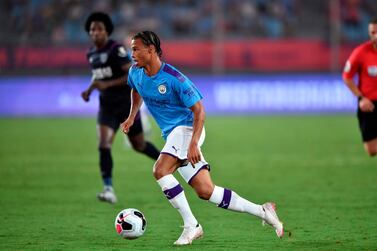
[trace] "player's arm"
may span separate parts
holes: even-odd
[[[358,74],[358,70],[360,69],[361,65],[360,59],[361,57],[361,52],[359,48],[355,48],[357,49],[353,50],[350,56],[347,60],[344,67],[342,75],[342,78],[344,82],[348,88],[356,97],[361,98],[362,94],[360,90],[354,80],[355,75]]]
[[[93,86],[94,76],[92,76],[92,80],[91,83],[88,88],[81,93],[81,97],[82,97],[84,101],[88,102],[90,100],[90,96],[93,91],[96,88]]]
[[[356,72],[357,64],[348,60],[345,67],[342,78],[344,82],[348,88],[358,99],[358,105],[363,112],[371,112],[375,109],[373,102],[363,95],[354,80],[353,77]]]
[[[197,101],[194,105],[190,107],[190,109],[193,113],[194,117],[193,126],[193,133],[191,141],[189,146],[188,153],[188,157],[187,155],[188,160],[191,164],[195,164],[201,160],[201,155],[198,147],[198,143],[203,129],[205,118],[205,114],[204,107],[201,101]]]
[[[348,88],[356,97],[361,98],[362,96],[362,94],[357,85],[353,79],[354,78],[349,78],[343,77],[343,80],[346,85]]]
[[[121,125],[122,131],[127,134],[128,133],[130,128],[133,124],[136,116],[143,102],[143,100],[142,98],[136,90],[132,88],[131,91],[131,105],[130,112],[128,117]]]
[[[128,70],[132,63],[128,63],[124,65],[123,64],[122,69],[125,73],[125,75],[121,77],[115,79],[107,80],[96,80],[94,76],[92,78],[91,82],[89,86],[86,90],[81,93],[81,95],[84,100],[84,101],[88,102],[91,94],[95,89],[102,90],[104,90],[110,87],[121,86],[125,84],[127,80],[128,72]]]

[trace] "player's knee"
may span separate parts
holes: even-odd
[[[101,149],[110,149],[111,147],[111,143],[109,141],[101,140],[100,140],[98,148]]]
[[[146,146],[146,142],[141,138],[139,137],[141,136],[131,136],[133,137],[129,137],[130,142],[133,149],[134,150],[138,152],[143,153],[145,150]]]
[[[370,157],[373,157],[377,155],[377,146],[373,145],[367,145],[366,144],[365,149],[367,153]]]
[[[156,180],[158,180],[163,177],[167,175],[168,173],[163,169],[161,164],[157,162],[156,162],[153,167],[153,176],[154,176]]]
[[[196,194],[197,192],[198,197],[204,200],[209,200],[210,196],[211,197],[213,190],[213,188],[209,185],[204,185],[200,186],[200,187],[196,189]]]
[[[132,146],[133,150],[137,151],[138,152],[143,152],[145,149],[145,144],[139,143],[132,143]]]
[[[377,150],[375,149],[367,149],[367,154],[368,152],[369,157],[373,157],[377,155]]]
[[[100,144],[98,148],[99,152],[111,152],[111,144],[110,146],[106,145],[102,145]]]

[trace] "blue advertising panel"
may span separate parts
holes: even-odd
[[[189,76],[203,93],[205,106],[207,114],[223,114],[227,115],[238,114],[283,113],[301,113],[322,112],[326,113],[337,112],[353,112],[356,108],[356,101],[341,79],[339,75],[330,75],[313,74],[309,75],[236,75],[219,76],[199,75]],[[76,76],[68,77],[12,77],[0,78],[0,116],[93,116],[97,113],[98,101],[98,92],[94,91],[88,104],[82,100],[80,94],[88,86],[90,78],[86,76]]]

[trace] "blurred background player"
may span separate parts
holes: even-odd
[[[88,102],[92,91],[96,89],[99,91],[99,111],[97,117],[97,129],[99,148],[100,169],[104,185],[104,190],[97,194],[98,200],[115,203],[117,199],[112,186],[112,176],[113,162],[111,153],[111,149],[116,132],[121,122],[127,118],[130,108],[130,88],[126,83],[128,70],[131,64],[131,60],[124,46],[108,38],[113,30],[113,24],[108,14],[100,12],[93,12],[87,19],[85,23],[85,29],[89,35],[94,45],[88,50],[87,57],[92,70],[92,81],[88,88],[81,95],[84,101]],[[129,140],[134,150],[144,154],[155,160],[159,157],[159,152],[154,145],[144,140],[143,130],[141,122],[140,113],[138,113],[135,122],[128,135]]]
[[[346,63],[343,74],[343,79],[345,83],[351,91],[358,99],[358,108],[357,115],[364,145],[364,147],[369,156],[375,156],[377,153],[377,108],[376,110],[377,102],[377,18],[372,18],[368,26],[368,31],[370,40],[362,44],[355,48]],[[358,84],[355,83],[354,79],[354,75],[358,75]]]
[[[132,88],[131,94],[132,98],[131,110],[128,118],[121,126],[123,132],[129,133],[138,115],[138,111],[144,100],[149,110],[159,126],[166,141],[160,156],[154,165],[153,174],[168,200],[179,212],[184,222],[184,230],[174,245],[184,245],[191,244],[193,240],[200,238],[203,234],[203,230],[191,210],[182,187],[173,175],[177,169],[188,184],[193,187],[199,197],[214,203],[219,207],[239,212],[245,212],[258,217],[274,228],[278,237],[282,237],[284,233],[283,226],[275,212],[275,204],[270,202],[261,205],[255,204],[243,198],[231,190],[216,185],[212,182],[209,170],[209,166],[202,154],[200,148],[204,142],[205,136],[204,124],[205,116],[204,108],[201,102],[202,95],[192,82],[174,67],[160,60],[162,53],[158,36],[154,32],[148,31],[138,32],[133,38],[131,45],[133,59],[135,63],[129,70],[128,83]]]

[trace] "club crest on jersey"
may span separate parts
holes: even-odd
[[[377,66],[368,66],[367,71],[369,76],[374,77],[376,77],[377,75]]]
[[[106,62],[108,58],[108,54],[106,53],[101,53],[100,55],[100,59],[101,63],[105,63]]]
[[[167,90],[165,85],[162,84],[158,86],[158,90],[160,94],[165,94]]]

